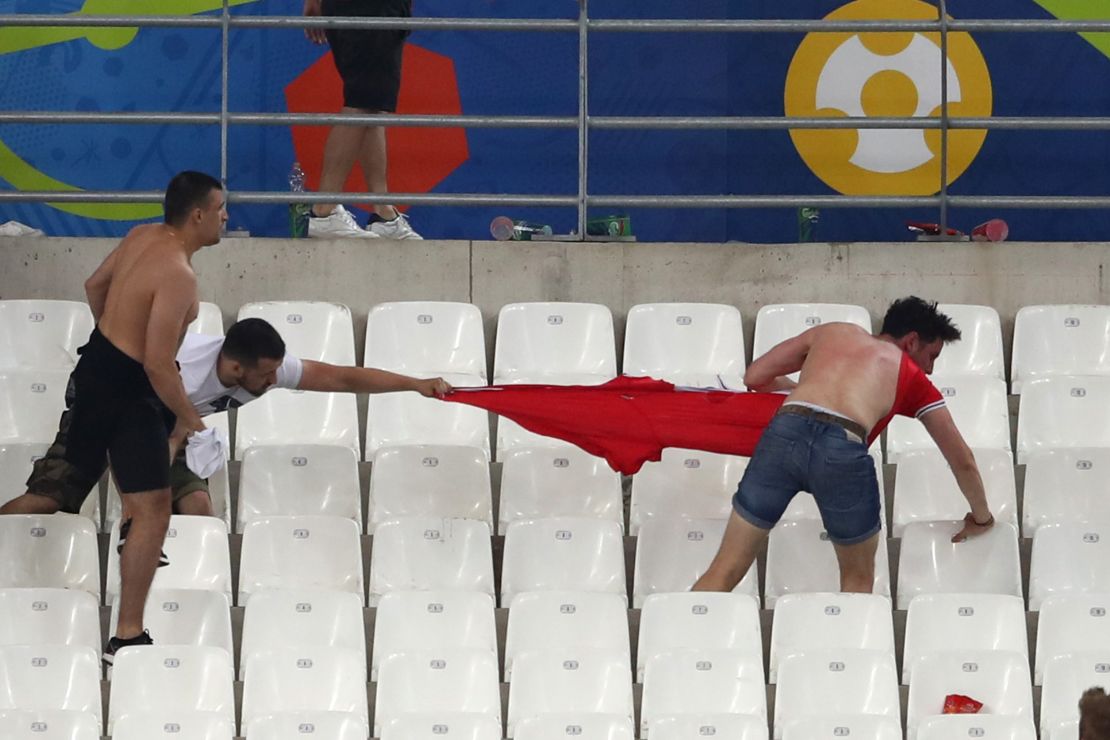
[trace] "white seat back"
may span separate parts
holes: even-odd
[[[96,718],[97,728],[101,725],[102,705],[100,686],[101,668],[98,652],[88,647],[58,645],[0,646],[0,711],[13,710],[64,710],[91,714]]]
[[[917,522],[960,520],[968,511],[968,504],[961,492],[954,476],[940,450],[922,450],[906,453],[900,459],[898,465],[893,510],[893,536],[900,537],[907,524]],[[1013,461],[1010,453],[1000,449],[977,449],[974,453],[987,496],[987,503],[996,520],[1018,526],[1016,486]]]
[[[102,729],[96,715],[84,712],[61,710],[0,710],[0,736],[12,740],[100,740]]]
[[[626,599],[624,548],[620,525],[612,521],[575,518],[551,518],[515,521],[507,530],[501,582],[501,605],[509,605],[518,592],[542,590],[579,590],[618,594]]]
[[[857,737],[872,740],[902,740],[903,736],[900,722],[896,719],[888,716],[863,714],[841,714],[837,715],[812,717],[788,722],[781,740],[831,740],[842,737]]]
[[[381,729],[381,740],[442,740],[442,736],[446,735],[457,740],[501,740],[503,733],[500,719],[487,715],[462,712],[413,712],[395,718]]]
[[[249,448],[242,457],[238,503],[237,528],[240,533],[254,519],[274,515],[323,515],[343,517],[355,521],[361,529],[362,518],[357,453],[349,447],[325,445],[267,445]]]
[[[1065,522],[1110,520],[1110,448],[1069,448],[1057,450],[1046,450],[1030,453],[1026,458],[1025,480],[1023,499],[1023,535],[1031,538],[1042,524]]]
[[[1013,393],[1023,394],[1028,383],[1037,379],[1057,375],[1110,375],[1110,355],[1107,338],[1110,334],[1110,306],[1086,305],[1039,305],[1020,308],[1015,318],[1011,372]]]
[[[931,379],[944,397],[945,403],[963,437],[973,449],[1011,450],[1008,403],[1005,382],[994,377],[978,376],[957,376],[942,378],[938,376]],[[898,463],[904,454],[914,451],[937,449],[935,444],[919,419],[897,416],[889,424],[886,449],[888,462]]]
[[[176,710],[172,711],[140,712],[120,716],[115,721],[113,740],[233,740],[235,733],[234,720],[216,712],[190,711]]]
[[[747,594],[703,592],[656,594],[646,597],[641,610],[637,655],[637,681],[642,683],[647,663],[652,656],[673,650],[688,649],[723,649],[748,655],[762,663],[762,632],[759,616],[758,599]]]
[[[172,515],[170,520],[163,546],[169,565],[156,569],[151,589],[202,589],[216,591],[230,596],[232,580],[227,528],[223,521],[214,517]],[[119,542],[119,522],[113,528],[109,542],[106,600],[111,605],[119,596],[121,587],[119,565],[120,555],[117,551]]]
[[[237,410],[237,426],[235,438],[236,459],[242,459],[247,449],[256,445],[334,445],[350,447],[357,454],[361,452],[359,433],[357,403],[354,395],[345,393],[321,393],[284,389],[272,389],[260,398]]]
[[[868,332],[872,331],[871,317],[867,310],[861,306],[841,304],[810,303],[764,305],[757,313],[755,324],[752,359],[757,359],[781,342],[794,337],[815,326],[835,322],[844,322],[856,324]]]
[[[643,523],[653,518],[671,519],[679,516],[693,518],[727,519],[731,511],[731,499],[747,466],[747,458],[690,450],[667,448],[662,451],[660,462],[647,462],[632,479],[629,531],[635,536]]]
[[[730,388],[741,388],[746,365],[743,328],[740,312],[733,306],[703,303],[654,303],[633,306],[628,313],[625,331],[624,356],[622,366],[624,375],[653,377],[681,385],[716,387],[723,381]]]
[[[898,574],[897,609],[907,609],[914,597],[923,594],[950,593],[965,594],[970,593],[1022,595],[1022,584],[1017,532],[1014,526],[1000,522],[987,532],[960,543],[952,543],[951,538],[963,527],[961,522],[920,522],[907,525],[903,534]]]
[[[770,645],[769,683],[777,682],[779,664],[785,656],[817,649],[838,648],[864,649],[888,652],[893,655],[895,649],[891,601],[888,597],[876,594],[836,593],[814,593],[784,595],[777,601]]]
[[[489,414],[482,409],[459,403],[444,403],[436,399],[425,398],[413,392],[371,394],[368,404],[366,443],[366,456],[369,461],[379,450],[389,447],[416,445],[468,446],[481,449],[490,454]],[[484,384],[473,378],[449,376],[444,379],[456,387],[472,387]]]
[[[0,369],[25,368],[69,370],[78,362],[77,349],[86,343],[94,326],[93,315],[85,302],[54,300],[0,300],[0,347],[6,348],[0,355]]]
[[[947,696],[951,694],[965,695],[983,703],[982,714],[1015,716],[1029,721],[1033,720],[1033,704],[1028,661],[1022,654],[1014,652],[983,650],[939,652],[920,657],[914,669],[907,708],[907,738],[916,738],[918,724],[926,718],[941,714]]]
[[[74,589],[56,588],[0,588],[0,645],[22,645],[57,644],[91,648],[98,651],[102,646],[97,599],[89,592]]]
[[[461,712],[484,715],[500,723],[501,703],[496,654],[485,650],[461,649],[450,649],[405,652],[392,655],[379,665],[373,735],[380,736],[383,728],[411,713],[455,714]]]
[[[508,706],[507,735],[513,738],[517,723],[526,718],[555,713],[601,713],[633,718],[632,676],[629,655],[621,651],[578,648],[554,648],[520,653],[515,658]]]
[[[494,594],[493,562],[489,527],[483,521],[425,517],[408,517],[380,523],[375,531],[370,567],[369,604],[374,607],[383,595],[394,591],[463,590]]]
[[[926,718],[919,725],[917,731],[917,740],[947,740],[966,737],[985,738],[989,740],[1036,740],[1037,734],[1031,718],[980,714],[973,715],[945,715]],[[1045,735],[1045,740],[1056,740],[1056,735],[1049,737]]]
[[[903,684],[910,684],[917,661],[924,656],[939,652],[955,650],[1008,650],[1028,656],[1028,642],[1023,598],[1019,596],[992,594],[925,594],[914,597],[909,606],[904,645]]]
[[[541,382],[541,378],[550,378],[562,375],[592,375],[614,378],[617,371],[612,315],[607,307],[595,303],[509,303],[499,310],[494,360],[494,383],[501,383],[520,378],[531,378],[530,382]]]
[[[310,301],[269,301],[246,304],[240,308],[237,321],[247,318],[260,318],[269,322],[278,332],[286,343],[287,352],[300,358],[347,366],[356,365],[354,346],[353,324],[349,308],[339,304]]]
[[[187,332],[208,335],[220,335],[224,334],[222,311],[217,304],[201,301],[199,305],[197,318],[187,326]]]
[[[618,715],[587,712],[578,713],[559,713],[545,714],[521,720],[515,726],[515,740],[548,740],[552,738],[582,738],[586,740],[632,740],[635,736],[633,725],[631,718]]]
[[[638,536],[633,578],[633,606],[638,609],[651,594],[687,592],[705,572],[719,548],[727,523],[725,519],[690,519],[681,517],[672,519],[654,518],[643,525]],[[758,572],[753,566],[735,588],[733,592],[747,594],[758,600]]]
[[[496,654],[497,648],[494,602],[491,594],[472,591],[445,591],[396,591],[383,595],[378,603],[374,628],[373,655],[371,665],[371,681],[376,680],[379,667],[383,661],[395,654],[421,650],[468,649],[483,650]]]
[[[39,369],[33,370],[14,369],[0,371],[0,443],[51,443],[56,435],[60,416],[65,409],[65,394],[71,370],[67,369],[59,370]]]
[[[938,376],[963,375],[978,375],[996,378],[1005,381],[1005,366],[1000,318],[997,311],[990,306],[955,304],[939,304],[936,309],[950,318],[961,332],[961,339],[956,342],[947,344],[935,362],[933,372]]]
[[[157,638],[157,644],[161,646],[178,645],[221,648],[230,656],[234,656],[229,594],[223,592],[188,588],[151,589],[144,610],[143,623]],[[109,634],[115,634],[119,616],[119,600],[113,602],[109,625]]]
[[[369,728],[367,718],[355,712],[327,711],[303,711],[282,711],[254,718],[249,724],[244,723],[244,733],[247,737],[271,740],[365,740],[369,735]]]
[[[1062,594],[1110,592],[1110,574],[1104,566],[1110,553],[1110,523],[1105,521],[1050,524],[1043,525],[1038,529],[1033,541],[1030,571],[1029,611],[1037,611],[1044,600],[1051,596]]]
[[[1098,651],[1110,651],[1110,593],[1077,593],[1049,597],[1042,602],[1039,613],[1035,659],[1034,685],[1042,685],[1045,666],[1049,661],[1058,656],[1091,650]]]
[[[253,594],[266,589],[330,589],[357,594],[362,600],[364,591],[361,544],[358,525],[350,519],[325,516],[276,516],[256,519],[245,528],[243,536],[238,599],[239,605],[246,605]]]
[[[518,520],[565,516],[592,517],[616,522],[623,528],[623,501],[620,474],[610,468],[606,461],[576,448],[521,448],[508,452],[503,458],[499,513],[499,533],[504,534],[510,524]]]
[[[487,377],[483,322],[480,310],[472,304],[428,301],[380,303],[371,309],[367,318],[365,365],[408,375],[437,374],[447,373],[471,375],[483,379]]]
[[[768,543],[766,576],[764,597],[765,608],[774,608],[779,598],[785,595],[799,593],[825,593],[839,591],[840,575],[833,545],[819,520],[800,520],[781,523],[770,532]],[[873,593],[890,596],[890,572],[888,555],[884,540],[880,538],[875,560],[875,573]]]
[[[386,520],[408,517],[436,517],[480,520],[485,522],[492,532],[492,490],[488,454],[483,448],[446,445],[412,445],[380,448],[373,458],[373,472],[370,482],[368,532],[373,533],[378,523]]]
[[[209,647],[156,645],[122,649],[116,654],[111,673],[112,689],[109,700],[108,733],[113,734],[116,718],[138,712],[157,712],[169,714],[178,711],[201,711],[217,713],[233,724],[235,720],[234,677],[232,658],[224,649]]]
[[[338,647],[300,645],[281,647],[251,655],[246,670],[242,702],[242,723],[248,730],[248,737],[256,728],[252,725],[256,720],[276,713],[307,712],[345,713],[358,718],[364,728],[369,725],[365,653]]]
[[[641,713],[641,737],[654,737],[650,732],[653,721],[678,714],[739,714],[766,717],[766,695],[761,657],[742,651],[725,649],[687,648],[660,653],[653,656],[646,663]]]
[[[1110,649],[1082,651],[1054,657],[1045,665],[1043,687],[1040,699],[1040,726],[1043,737],[1056,737],[1048,734],[1052,728],[1070,721],[1079,719],[1078,699],[1087,690],[1093,687],[1107,687],[1107,676],[1110,672]]]
[[[1026,382],[1019,409],[1017,436],[1017,460],[1020,465],[1033,453],[1046,450],[1079,447],[1110,447],[1110,417],[1100,412],[1110,401],[1110,377],[1094,376],[1065,376],[1059,375]]]
[[[766,716],[731,714],[677,714],[669,717],[656,718],[649,726],[648,735],[652,740],[689,740],[709,736],[727,737],[736,740],[767,740],[769,732]]]
[[[625,600],[614,594],[576,591],[536,591],[516,594],[510,606],[504,662],[505,681],[511,682],[513,661],[522,652],[546,649],[594,649],[622,652],[631,655],[627,617],[627,606]]]
[[[0,572],[0,588],[70,588],[89,592],[100,601],[100,568],[95,528],[87,518],[74,515],[56,514],[52,515],[9,515],[0,517],[0,562],[7,564]]]

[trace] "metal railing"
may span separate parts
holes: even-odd
[[[948,190],[948,138],[951,130],[1110,130],[1110,117],[952,117],[949,110],[948,53],[949,34],[965,32],[1110,32],[1110,20],[957,20],[947,17],[946,0],[937,0],[938,20],[606,20],[589,18],[588,0],[578,0],[578,19],[367,18],[363,17],[232,16],[228,0],[224,0],[221,13],[207,16],[133,16],[16,14],[0,15],[0,25],[18,27],[215,28],[221,31],[221,103],[219,112],[132,112],[0,111],[0,123],[214,125],[220,128],[220,177],[226,185],[228,168],[228,130],[232,125],[283,126],[381,125],[405,127],[548,128],[577,129],[578,188],[575,194],[558,195],[495,193],[302,193],[254,191],[228,192],[229,203],[258,204],[350,202],[364,204],[573,207],[577,210],[577,235],[584,240],[588,208],[776,208],[936,207],[943,234],[951,207],[982,207],[1028,209],[1110,209],[1110,196],[952,196]],[[843,117],[839,118],[752,116],[590,116],[588,108],[588,43],[593,32],[624,33],[734,33],[905,32],[938,33],[941,41],[941,104],[939,117]],[[228,108],[230,30],[237,29],[392,29],[578,33],[578,113],[573,116],[533,116],[259,113],[231,113]],[[753,195],[594,195],[588,191],[589,135],[592,130],[623,130],[939,129],[940,133],[940,177],[936,196]],[[162,191],[79,191],[0,191],[0,202],[115,203],[162,202]]]

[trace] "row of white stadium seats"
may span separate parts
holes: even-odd
[[[364,584],[363,545],[355,522],[335,516],[263,517],[245,528],[238,571],[238,603],[245,606],[253,594],[275,588],[322,588],[353,592],[373,606],[388,592],[417,589],[459,589],[495,594],[492,546],[488,524],[477,520],[406,518],[381,523],[373,539],[368,582]],[[505,540],[499,595],[503,607],[522,591],[579,589],[628,596],[624,541],[617,522],[576,518],[523,520],[510,525]],[[904,610],[917,595],[943,593],[991,593],[1024,596],[1017,529],[1001,521],[989,532],[957,545],[949,540],[960,528],[960,522],[924,522],[907,525],[902,539],[896,577],[897,607]],[[81,589],[100,597],[100,568],[95,530],[86,518],[71,515],[35,516],[0,516],[0,561],[8,565],[0,575],[0,587],[57,587]],[[1033,538],[1029,583],[1029,608],[1036,612],[1047,597],[1060,594],[1110,591],[1110,572],[1103,568],[1110,543],[1110,522],[1043,525]],[[717,552],[725,521],[680,519],[649,521],[638,536],[632,579],[632,605],[639,608],[648,595],[688,590]],[[767,609],[785,595],[838,590],[839,578],[833,547],[818,520],[781,522],[769,535],[763,596]],[[226,525],[213,517],[174,516],[163,547],[171,564],[156,571],[153,587],[209,589],[231,595],[232,573]],[[119,594],[117,528],[108,547],[106,603],[111,604]],[[890,596],[892,575],[885,543],[876,551],[874,592]],[[753,567],[735,590],[757,596],[757,571]]]
[[[337,646],[276,647],[250,655],[243,685],[241,720],[247,738],[259,730],[253,723],[269,716],[295,717],[300,712],[341,712],[367,736],[371,727],[365,659],[355,651]],[[783,738],[789,722],[839,715],[863,714],[888,718],[900,739],[901,701],[894,657],[888,651],[853,648],[818,648],[781,658],[772,719],[775,738]],[[374,736],[412,713],[484,715],[500,735],[502,707],[496,652],[485,648],[419,648],[395,653],[380,661],[372,726]],[[635,711],[629,653],[594,647],[547,647],[516,654],[508,689],[506,736],[516,737],[519,723],[530,718],[569,713],[608,714],[631,723]],[[129,714],[158,714],[171,719],[177,712],[208,712],[235,726],[234,671],[229,653],[221,648],[173,645],[122,649],[112,670],[107,726],[111,735],[119,718]],[[768,712],[762,662],[740,651],[724,648],[680,648],[655,654],[646,661],[640,710],[640,737],[655,738],[654,722],[676,715],[745,715],[765,724]],[[922,720],[942,714],[946,696],[955,693],[977,697],[994,717],[1011,717],[1030,727],[1035,713],[1027,657],[1013,651],[953,649],[921,656],[913,666],[906,714],[907,738],[916,738]],[[0,646],[0,710],[63,710],[90,714],[101,722],[101,696],[98,658],[93,648],[56,645]],[[1104,682],[1110,650],[1061,655],[1048,663],[1041,698],[1041,730],[1047,734],[1077,718],[1076,696],[1092,684]]]
[[[782,659],[794,654],[829,648],[879,650],[902,659],[902,683],[909,685],[921,657],[945,651],[1003,650],[1029,657],[1026,611],[1020,597],[994,594],[923,594],[910,602],[902,648],[896,649],[890,598],[881,595],[829,593],[783,595],[773,613],[765,682],[763,637],[757,600],[748,594],[682,592],[648,596],[639,617],[635,680],[642,683],[653,657],[677,649],[717,649],[733,651],[759,664],[760,682],[776,684]],[[383,595],[375,610],[369,677],[375,681],[382,662],[392,654],[421,649],[480,649],[498,653],[493,598],[477,591],[396,591]],[[580,591],[532,591],[517,594],[510,603],[502,674],[509,683],[518,654],[549,648],[599,649],[631,656],[627,604],[616,594]],[[279,647],[341,647],[367,658],[362,600],[350,592],[310,589],[261,591],[245,606],[238,677],[245,679],[253,656]],[[102,644],[98,606],[92,594],[71,588],[0,588],[0,646],[53,644],[96,649]],[[155,589],[147,603],[144,622],[160,646],[187,645],[220,648],[235,656],[228,595],[200,589]],[[1061,656],[1095,651],[1110,652],[1110,592],[1050,596],[1041,608],[1036,636],[1034,685],[1042,685],[1050,662]],[[119,604],[112,607],[109,629],[114,631]]]
[[[493,375],[495,382],[568,382],[568,375],[588,383],[617,375],[613,320],[608,308],[594,303],[522,303],[506,305],[499,311]],[[691,303],[656,303],[633,306],[628,313],[623,366],[625,374],[661,377],[680,384],[715,385],[723,378],[730,386],[738,385],[746,367],[741,313],[733,306]],[[476,305],[429,301],[382,303],[369,310],[364,364],[411,374],[445,373],[486,379],[486,357],[482,317]],[[1015,317],[1012,368],[1013,393],[1022,393],[1027,382],[1051,375],[1110,375],[1110,306],[1053,305],[1023,307]],[[66,368],[75,361],[75,351],[92,329],[92,316],[86,304],[68,301],[0,300],[0,345],[12,349],[0,358],[0,367]],[[285,338],[291,352],[306,358],[344,364],[355,364],[354,332],[349,308],[337,304],[303,301],[248,303],[239,310],[238,318],[257,317],[270,321]],[[939,308],[952,317],[965,336],[941,355],[936,368],[937,375],[978,375],[1006,380],[1001,325],[997,312],[991,307],[943,304]],[[871,315],[861,306],[837,304],[776,304],[762,307],[756,317],[753,357],[760,356],[777,343],[821,323],[845,320],[872,331]],[[189,330],[214,334],[224,333],[220,307],[206,302]]]

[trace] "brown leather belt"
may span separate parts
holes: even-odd
[[[868,431],[859,423],[841,416],[824,412],[805,406],[793,404],[789,404],[781,406],[777,414],[788,414],[813,419],[820,422],[833,424],[856,436],[862,444],[867,439]]]

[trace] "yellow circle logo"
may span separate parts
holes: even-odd
[[[880,33],[810,33],[798,47],[788,71],[785,90],[785,112],[788,117],[939,117],[941,105],[941,54],[939,33],[884,32]],[[801,129],[789,131],[796,149],[814,174],[833,189],[848,195],[929,195],[940,190],[940,131],[936,129]],[[948,107],[950,116],[989,117],[992,107],[992,89],[988,68],[980,50],[967,32],[948,34]],[[826,20],[933,20],[938,16],[935,6],[920,0],[856,0],[826,15]],[[950,130],[947,181],[952,182],[970,166],[985,140],[986,130]]]

